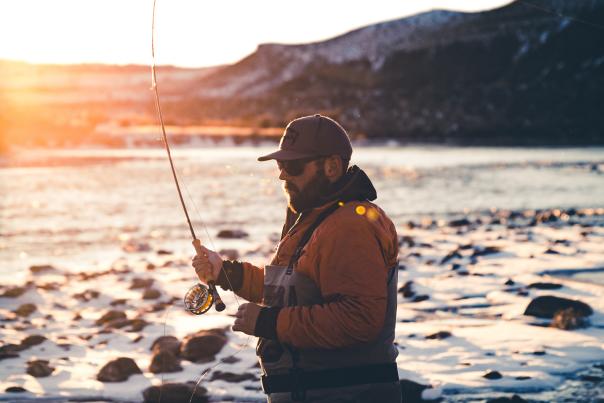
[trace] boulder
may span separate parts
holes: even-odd
[[[497,371],[490,371],[483,375],[483,379],[484,378],[491,380],[495,380],[500,379],[503,377],[501,373]]]
[[[19,345],[20,350],[24,350],[33,346],[38,345],[42,343],[47,340],[47,338],[43,336],[39,335],[30,335],[21,341],[20,346]]]
[[[49,361],[45,360],[34,360],[27,362],[28,366],[26,372],[30,375],[37,378],[49,376],[54,371],[53,367],[49,366]]]
[[[20,287],[16,286],[14,287],[10,287],[4,291],[0,297],[15,298],[16,298],[22,295],[27,291],[27,287]]]
[[[460,218],[462,219],[458,219],[450,221],[448,224],[451,227],[456,227],[467,226],[471,224],[471,222],[466,218]]]
[[[173,336],[161,336],[154,341],[151,346],[151,351],[153,352],[168,351],[172,353],[176,356],[178,356],[180,352],[180,348],[181,344],[177,338]]]
[[[185,337],[181,345],[180,352],[180,356],[193,362],[207,362],[213,360],[215,355],[220,352],[227,342],[227,338],[223,329],[212,329],[208,330],[203,330]]]
[[[110,310],[100,317],[96,322],[97,325],[102,325],[115,320],[118,319],[127,319],[127,315],[122,311],[116,310]]]
[[[32,274],[36,274],[40,273],[56,271],[56,267],[55,269],[52,265],[34,265],[29,267],[29,269]]]
[[[158,290],[154,288],[148,288],[144,290],[142,297],[145,300],[157,299],[161,297],[161,292]]]
[[[169,373],[182,371],[182,367],[180,364],[180,359],[172,352],[167,350],[165,351],[159,351],[153,354],[151,360],[149,367],[149,371],[156,374],[159,373]]]
[[[413,281],[408,281],[400,288],[399,288],[398,292],[402,294],[404,298],[410,298],[414,296],[415,296],[415,292],[413,289]]]
[[[415,303],[424,301],[430,299],[429,295],[418,295],[414,297],[411,302],[413,302]]]
[[[588,322],[582,314],[573,308],[564,309],[556,312],[550,325],[552,327],[558,328],[564,330],[572,330],[586,327],[588,326]]]
[[[439,332],[425,336],[426,339],[440,340],[448,338],[452,336],[452,335],[450,332],[446,331],[439,331]]]
[[[488,399],[486,403],[527,403],[527,401],[519,396],[514,394],[511,398],[507,397],[500,397],[492,399]]]
[[[248,237],[248,233],[242,230],[238,230],[226,229],[218,232],[217,236],[218,238],[231,239],[240,239]]]
[[[209,401],[207,394],[207,390],[201,386],[196,386],[195,383],[167,383],[157,386],[151,386],[143,391],[143,398],[144,403],[159,403],[163,402],[178,403],[205,403]]]
[[[31,303],[27,303],[19,306],[14,312],[17,315],[22,317],[26,317],[30,315],[37,310],[37,306]]]
[[[541,282],[535,282],[537,283],[532,283],[528,285],[528,288],[544,290],[549,290],[558,289],[562,288],[562,284],[553,283]]]
[[[525,310],[524,315],[552,319],[557,312],[565,309],[572,308],[579,314],[584,317],[592,314],[593,312],[592,308],[588,305],[580,301],[552,296],[540,296],[531,301]]]
[[[91,289],[83,291],[84,292],[74,294],[73,297],[74,298],[83,302],[87,302],[94,299],[98,298],[100,294],[100,292],[96,290],[89,290]]]
[[[19,356],[19,354],[15,352],[5,351],[0,351],[0,361],[5,359],[18,358]]]
[[[218,380],[222,380],[231,383],[237,383],[249,380],[258,380],[257,376],[253,374],[249,373],[238,374],[230,372],[213,371],[211,381]]]
[[[142,372],[134,360],[126,357],[120,357],[105,364],[101,369],[97,375],[97,380],[101,382],[122,382],[127,380],[132,374],[142,374]]]
[[[10,393],[21,393],[28,392],[26,389],[20,386],[10,386],[5,389],[5,392]]]
[[[154,283],[154,279],[150,278],[138,278],[138,277],[133,279],[131,285],[130,284],[130,289],[139,289],[148,288]]]

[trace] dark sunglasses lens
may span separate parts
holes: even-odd
[[[286,172],[289,176],[297,176],[302,174],[304,170],[307,160],[299,159],[300,160],[281,161],[277,161],[278,167]]]

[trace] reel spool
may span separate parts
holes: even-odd
[[[211,308],[214,303],[214,296],[208,287],[199,283],[194,286],[190,288],[187,292],[184,297],[184,303],[185,309],[193,314],[198,315],[204,314],[206,312]]]

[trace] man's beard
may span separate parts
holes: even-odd
[[[303,189],[299,189],[293,184],[289,182],[284,182],[284,189],[288,197],[288,205],[291,210],[296,213],[300,213],[319,206],[325,203],[325,198],[329,193],[331,189],[331,183],[325,175],[324,171],[321,168],[312,178]]]

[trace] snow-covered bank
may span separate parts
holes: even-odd
[[[589,282],[549,275],[550,271],[604,267],[604,210],[501,211],[471,214],[446,221],[397,222],[400,239],[400,291],[396,341],[399,347],[399,377],[430,386],[423,396],[455,400],[457,396],[512,394],[538,396],[556,389],[572,374],[604,359],[604,286]],[[202,329],[223,329],[231,325],[237,302],[231,293],[222,292],[228,308],[223,314],[212,310],[199,318],[182,311],[181,296],[195,281],[188,254],[166,250],[157,239],[149,238],[140,245],[125,241],[122,255],[109,265],[82,272],[76,267],[32,267],[24,280],[15,277],[0,288],[1,340],[0,399],[9,400],[30,397],[93,397],[140,401],[144,389],[163,383],[196,381],[205,368],[215,368],[198,384],[211,400],[261,401],[253,338],[226,330],[226,343],[217,354],[197,364],[183,357],[177,358],[183,370],[164,374],[150,372],[152,343],[160,336],[173,335],[180,341]],[[594,313],[577,322],[585,327],[565,331],[550,324],[555,320],[523,314],[534,298],[548,296],[580,301],[590,306]],[[126,382],[103,382],[96,380],[102,366],[119,357],[132,358],[142,373],[131,375]],[[239,241],[238,254],[259,264],[269,258],[271,239],[259,242]],[[5,392],[11,388],[24,388],[27,392]]]

